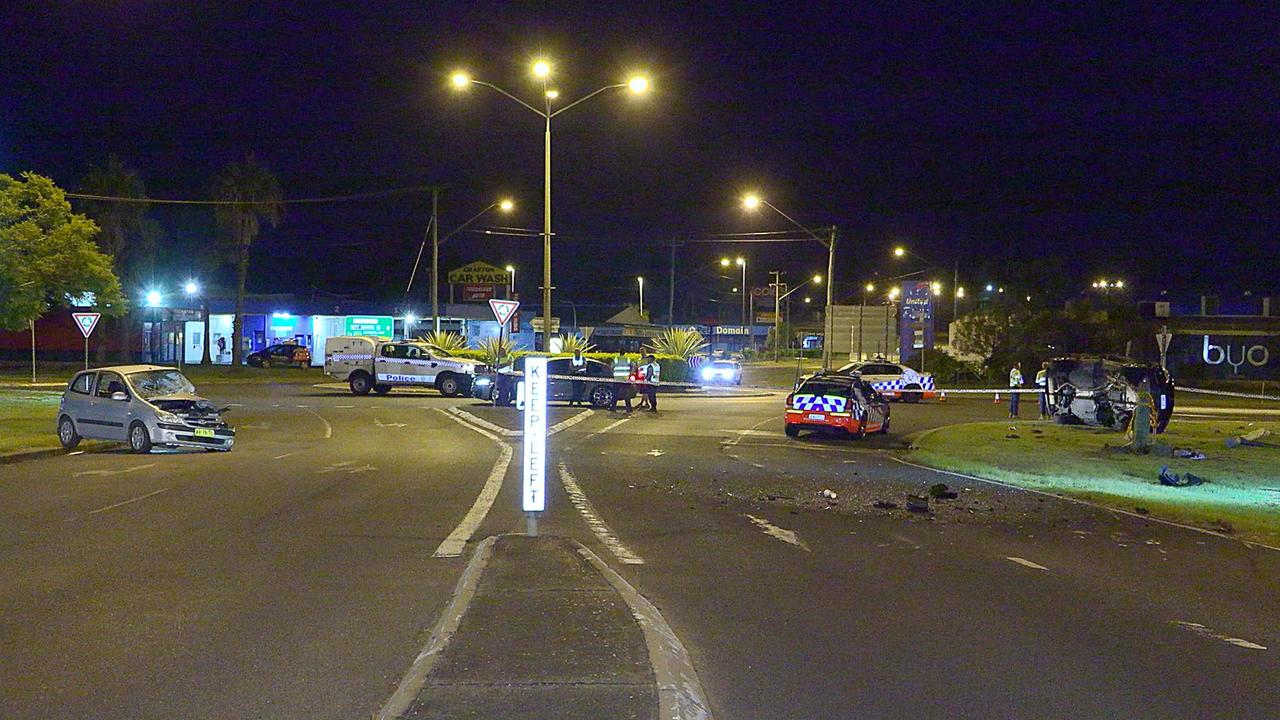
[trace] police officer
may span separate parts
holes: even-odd
[[[645,380],[644,389],[648,405],[649,412],[657,412],[657,401],[656,397],[657,383],[660,382],[660,366],[652,354],[648,354],[645,359],[646,362],[643,371]]]
[[[1036,375],[1035,380],[1036,386],[1040,389],[1039,398],[1040,418],[1044,420],[1049,418],[1049,413],[1047,389],[1047,370],[1050,364],[1045,360]]]
[[[1015,419],[1019,417],[1019,398],[1020,394],[1015,389],[1022,387],[1024,380],[1020,368],[1020,362],[1015,362],[1009,373],[1009,386],[1011,390],[1010,394],[1009,409],[1009,419]]]
[[[586,363],[583,355],[581,349],[575,349],[571,362],[571,372],[575,377],[585,375],[586,371]],[[570,405],[583,405],[584,399],[585,381],[576,379],[572,381],[572,397]]]

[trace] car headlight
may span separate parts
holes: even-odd
[[[158,422],[173,424],[185,424],[184,420],[176,415],[170,412],[160,410],[156,412],[156,418]]]
[[[701,375],[703,379],[707,380],[711,379],[714,375],[714,371],[710,368],[705,368],[701,371]]]

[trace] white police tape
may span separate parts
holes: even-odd
[[[633,384],[638,387],[648,385],[667,387],[679,387],[700,388],[705,386],[704,384],[672,381],[648,381],[644,380],[636,381],[611,377],[566,375],[553,374],[546,376],[550,379],[599,383]],[[508,377],[521,377],[525,374],[521,370],[509,373],[500,374]]]
[[[1245,393],[1229,391],[1219,391],[1187,387],[1177,387],[1175,391],[1219,396],[1266,400],[1273,401],[1280,401],[1280,396],[1250,393]]]

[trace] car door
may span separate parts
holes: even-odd
[[[406,346],[399,344],[389,343],[382,346],[374,360],[375,372],[375,381],[379,384],[401,384],[406,380],[404,362],[407,351]]]
[[[100,371],[98,377],[89,415],[85,422],[87,427],[92,425],[97,433],[97,437],[114,440],[126,440],[127,426],[131,416],[131,405],[134,397],[121,375],[113,371]],[[114,393],[125,393],[126,400],[111,399]]]
[[[567,400],[572,398],[572,381],[559,379],[553,377],[548,380],[548,400]],[[563,376],[570,375],[570,358],[565,358],[549,360],[547,367],[548,376]]]
[[[441,359],[417,346],[410,346],[408,358],[408,371],[417,377],[417,382],[434,384],[441,370]]]
[[[61,406],[61,411],[71,418],[79,434],[83,437],[99,437],[100,432],[97,426],[84,421],[91,417],[93,397],[95,386],[96,372],[88,371],[77,374],[64,393]]]

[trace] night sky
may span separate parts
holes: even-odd
[[[670,241],[686,235],[787,228],[780,216],[745,214],[735,203],[743,190],[754,189],[804,224],[840,226],[839,296],[846,301],[868,277],[919,269],[920,262],[892,265],[888,248],[901,242],[942,267],[960,261],[963,285],[994,279],[1016,286],[1030,275],[1007,269],[1018,262],[1083,286],[1098,276],[1124,277],[1143,292],[1280,291],[1280,220],[1276,176],[1280,163],[1280,13],[1264,6],[1115,3],[934,4],[684,3],[207,3],[90,0],[5,3],[0,12],[0,171],[35,170],[73,189],[89,166],[113,152],[138,169],[154,197],[206,197],[211,177],[222,164],[252,152],[279,175],[287,197],[304,197],[445,182],[442,229],[449,230],[502,194],[518,200],[518,212],[486,222],[535,228],[541,225],[542,130],[540,118],[484,87],[454,93],[447,78],[458,67],[534,102],[541,95],[528,64],[543,54],[555,63],[554,86],[569,100],[643,69],[655,90],[643,99],[614,91],[563,114],[552,124],[557,297],[617,306],[634,296],[635,275],[645,274],[664,307]],[[254,252],[253,291],[294,291],[315,288],[370,297],[398,298],[429,216],[429,197],[416,195],[361,203],[290,208],[282,226],[266,232]],[[767,270],[825,271],[825,251],[815,244],[779,247],[685,246],[679,252],[681,297],[705,302],[735,285],[714,262],[721,254],[747,254],[752,284],[765,284]],[[208,211],[156,208],[151,213],[166,230],[158,275],[229,279],[200,253],[213,229]],[[467,233],[441,250],[445,271],[474,259],[516,264],[525,297],[534,295],[542,256],[538,239],[494,239]]]

